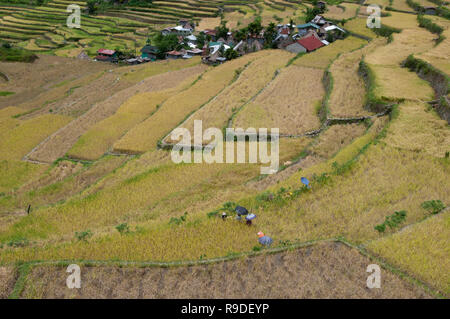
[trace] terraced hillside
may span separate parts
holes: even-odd
[[[101,15],[93,16],[82,14],[80,29],[66,27],[66,21],[69,14],[65,11],[69,4],[77,4],[84,10],[86,6],[86,1],[79,1],[53,0],[42,6],[32,7],[9,6],[7,2],[0,5],[2,15],[0,23],[0,39],[9,42],[14,42],[18,45],[32,51],[54,53],[58,55],[75,56],[83,49],[92,55],[100,48],[106,45],[115,48],[134,51],[136,42],[140,46],[144,43],[148,30],[152,31],[152,25],[132,20],[105,16]]]
[[[383,30],[399,31],[382,37],[365,27],[364,7],[345,3],[345,9],[329,11],[336,20],[350,19],[343,24],[353,34],[311,53],[296,55],[280,50],[267,50],[251,53],[214,67],[201,64],[200,59],[172,60],[123,67],[47,55],[30,64],[0,62],[0,68],[11,80],[0,82],[0,91],[15,93],[0,98],[0,296],[19,298],[124,297],[156,298],[173,297],[201,298],[205,295],[224,298],[267,297],[433,298],[450,296],[449,248],[450,130],[448,122],[448,80],[449,36],[436,41],[439,35],[419,26],[418,15],[393,11],[382,17]],[[179,127],[193,128],[194,120],[202,119],[204,128],[280,127],[279,168],[274,175],[260,175],[260,168],[268,163],[173,163],[169,149],[177,139],[169,134]],[[272,1],[225,4],[225,8],[240,7],[235,22],[255,13],[296,6],[290,1]],[[80,263],[87,285],[75,292],[64,288],[67,264]],[[373,262],[382,266],[382,290],[370,290],[365,287],[366,267]],[[251,227],[234,219],[233,210],[238,203],[257,215]],[[275,240],[271,248],[260,248],[256,234],[260,230]],[[448,24],[444,17],[428,17],[447,34]],[[245,147],[246,159],[255,143],[247,140]],[[261,290],[255,284],[264,280],[271,289]],[[311,188],[304,187],[301,176],[311,180]],[[94,19],[126,19],[102,15]],[[155,2],[175,9],[170,1]],[[187,153],[192,158],[202,154],[193,150]],[[225,221],[220,218],[222,211],[230,215]],[[113,278],[103,285],[99,284],[105,277]],[[61,71],[73,67],[75,74]],[[235,12],[224,10],[225,18]],[[300,287],[293,278],[306,283]],[[23,78],[29,85],[20,84]]]
[[[208,19],[214,22],[211,28],[218,26],[220,22],[220,14],[231,26],[237,22],[228,16],[248,12],[248,22],[252,21],[256,15],[266,17],[268,21],[279,15],[286,18],[296,14],[302,16],[302,6],[283,2],[278,3],[260,0],[247,1],[215,0],[211,1],[191,0],[182,2],[170,0],[161,1],[156,0],[146,7],[138,7],[124,6],[107,8],[94,15],[87,14],[86,1],[51,0],[40,6],[27,6],[0,0],[0,40],[14,43],[29,50],[44,53],[73,57],[84,51],[93,56],[99,48],[105,47],[131,52],[135,52],[144,45],[147,37],[153,35],[155,31],[176,24],[181,18],[193,21],[203,29],[208,27]],[[80,28],[70,28],[66,26],[66,21],[69,14],[66,10],[69,4],[79,5],[82,11]]]

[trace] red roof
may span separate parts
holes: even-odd
[[[289,35],[289,33],[290,33],[288,28],[283,28],[280,33],[285,35]]]
[[[298,43],[304,47],[308,52],[311,51],[315,50],[323,46],[324,46],[324,44],[314,36],[311,36],[297,40]]]
[[[214,35],[215,37],[216,33],[216,30],[206,29],[203,31],[205,34]]]
[[[100,54],[108,55],[112,55],[116,53],[116,51],[115,50],[103,49],[99,49],[97,52]]]
[[[173,50],[175,51],[166,52],[166,54],[171,55],[182,55],[184,54],[180,52]]]

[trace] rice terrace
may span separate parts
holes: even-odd
[[[450,298],[450,2],[443,0],[104,0],[0,0],[0,298],[155,298],[219,299],[381,298]],[[177,151],[185,161],[173,161]]]

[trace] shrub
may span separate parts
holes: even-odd
[[[426,201],[422,203],[421,207],[425,209],[430,213],[433,214],[437,214],[444,210],[446,206],[439,200],[429,200],[431,201]]]
[[[0,61],[15,62],[34,62],[38,57],[33,53],[27,50],[21,48],[15,47],[8,43],[3,43],[1,47],[0,48]]]
[[[384,223],[382,224],[377,225],[373,228],[376,228],[374,229],[381,233],[384,233],[386,228],[386,226]]]
[[[380,36],[387,37],[388,39],[391,38],[393,33],[400,33],[401,31],[401,29],[390,27],[382,24],[380,28],[375,28],[371,29],[373,32]]]
[[[124,223],[120,224],[115,227],[120,234],[122,235],[130,232],[130,229],[127,223]]]
[[[388,225],[390,229],[393,229],[399,226],[406,218],[407,212],[403,210],[402,211],[394,212],[394,214],[386,217],[384,223],[375,226],[374,229],[381,233],[386,231],[386,225],[387,227]]]
[[[185,212],[183,215],[178,218],[174,217],[173,217],[169,220],[169,224],[174,224],[179,225],[186,221],[187,215],[189,213]]]
[[[7,246],[15,248],[20,247],[24,247],[28,245],[29,245],[29,243],[28,239],[24,238],[22,238],[20,239],[11,241],[7,243]]]
[[[75,237],[80,241],[87,241],[93,235],[91,231],[89,230],[85,230],[87,231],[75,232]]]

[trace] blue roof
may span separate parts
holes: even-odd
[[[305,24],[300,24],[296,26],[299,29],[310,27],[317,28],[315,29],[319,29],[321,28],[317,25],[313,23],[310,22]]]
[[[220,45],[223,45],[224,43],[220,41],[216,42],[209,42],[209,47]]]

